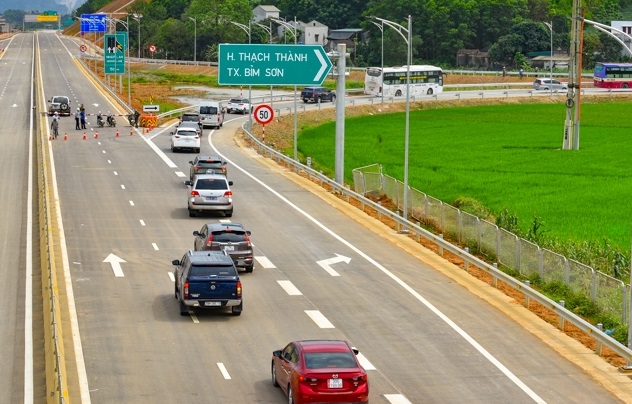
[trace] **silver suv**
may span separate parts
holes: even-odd
[[[193,180],[186,181],[185,184],[189,186],[188,193],[188,211],[190,217],[195,217],[200,212],[206,211],[219,212],[223,212],[226,217],[232,217],[233,213],[233,205],[232,192],[229,187],[234,183],[228,180],[225,175],[215,174],[201,174],[195,176]]]
[[[50,104],[48,108],[48,115],[52,116],[56,111],[60,115],[66,115],[70,116],[71,112],[70,107],[70,99],[66,96],[55,96],[48,100]]]
[[[534,89],[537,90],[567,90],[567,84],[554,79],[540,78],[536,78],[533,84]]]

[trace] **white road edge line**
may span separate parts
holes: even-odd
[[[30,114],[28,157],[28,171],[27,176],[29,185],[27,191],[27,211],[25,265],[25,288],[24,341],[24,404],[32,404],[34,399],[33,358],[33,265],[32,257],[33,247],[33,212],[33,155],[34,151],[33,130],[35,120],[34,113],[35,110],[31,107]],[[31,77],[34,77],[35,65],[35,46],[33,46],[33,55],[31,67]],[[34,105],[33,92],[34,80],[31,80],[30,97],[31,105]],[[13,36],[6,47],[10,46],[14,38]]]

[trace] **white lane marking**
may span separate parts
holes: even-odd
[[[135,206],[133,201],[131,199],[129,202],[131,206]]]
[[[104,154],[106,154],[106,151],[104,150],[101,152]]]
[[[24,330],[24,404],[32,404],[34,399],[33,340],[33,257],[33,203],[34,183],[33,179],[34,175],[33,170],[34,140],[33,129],[35,120],[34,113],[34,109],[31,108],[29,112],[29,138],[28,169],[27,176],[28,180],[27,195],[27,219],[26,228],[25,275]],[[34,81],[31,79],[30,94],[30,105],[35,105],[34,99]],[[35,57],[33,57],[31,64],[31,77],[34,76]],[[7,46],[12,43],[13,37]],[[35,47],[33,47],[33,55],[35,52]]]
[[[195,324],[199,324],[199,320],[198,319],[193,311],[189,311],[189,314],[192,320]]]
[[[168,275],[171,281],[174,282],[175,282],[175,277],[173,273],[174,272],[168,272]]]
[[[384,397],[392,404],[413,404],[407,399],[406,399],[404,395],[400,394],[385,394]]]
[[[265,269],[273,269],[277,267],[267,258],[268,257],[263,256],[255,256],[255,258],[260,265]]]
[[[487,351],[475,340],[448,317],[406,283],[395,275],[385,267],[358,248],[327,227],[284,196],[221,153],[219,151],[212,142],[212,136],[213,132],[211,132],[208,137],[209,144],[215,153],[216,153],[226,161],[266,189],[321,229],[366,260],[390,278],[425,306],[463,338],[519,388],[535,401],[538,403],[547,403],[540,397],[498,360]]]
[[[328,321],[326,317],[318,310],[305,310],[305,313],[321,328],[335,328],[332,323]]]
[[[140,219],[139,221],[141,226],[146,226],[145,222],[143,221],[145,220]]]
[[[112,164],[111,160],[107,160],[108,164]]]
[[[62,216],[59,204],[60,199],[59,194],[55,167],[54,154],[52,150],[52,145],[49,144],[48,149],[53,186],[55,202],[57,206],[57,222],[59,227],[60,243],[60,247],[62,251],[62,262],[64,273],[66,292],[68,303],[68,310],[70,317],[71,333],[73,341],[75,358],[79,381],[80,397],[79,401],[83,404],[91,404],[90,392],[85,364],[79,327],[70,268]],[[42,85],[41,99],[46,99],[43,93],[43,87]],[[67,48],[68,53],[71,54],[69,50]]]
[[[187,175],[180,171],[176,171],[175,173],[178,177],[185,178],[187,177]]]
[[[113,172],[115,176],[119,176],[118,175],[117,171],[115,171]]]
[[[376,370],[376,369],[371,363],[362,353],[358,353],[356,356],[362,367],[366,370]]]
[[[223,363],[217,363],[217,365],[224,378],[227,380],[228,380],[232,379]]]
[[[222,223],[231,223],[231,220],[229,219],[219,219],[219,222]]]
[[[299,289],[294,286],[291,281],[287,280],[277,280],[278,284],[283,288],[288,295],[293,296],[297,296],[302,295],[302,294]]]
[[[121,184],[121,189],[123,190],[127,189],[125,187],[125,185]]]
[[[154,249],[154,250],[158,251],[159,249],[156,243],[152,243],[152,245]]]

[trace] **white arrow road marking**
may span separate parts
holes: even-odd
[[[333,324],[329,322],[323,314],[318,310],[305,310],[305,313],[321,328],[335,328]]]
[[[314,52],[316,55],[321,64],[321,66],[319,70],[314,78],[313,82],[318,82],[322,81],[321,77],[324,73],[328,66],[327,63],[320,53],[317,49],[314,49]]]
[[[115,255],[111,253],[104,259],[105,260],[102,262],[106,262],[111,264],[115,277],[124,277],[124,274],[120,264],[122,263],[126,263],[126,261]]]
[[[320,266],[332,276],[340,276],[336,271],[331,268],[331,265],[342,262],[349,263],[351,258],[343,256],[337,253],[335,257],[323,260],[317,261],[317,264]]]

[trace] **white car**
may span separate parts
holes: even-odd
[[[226,109],[228,113],[235,113],[246,114],[252,112],[252,106],[249,99],[241,98],[233,98],[227,103]]]
[[[201,147],[201,143],[200,136],[197,131],[193,128],[177,128],[175,132],[171,132],[171,151],[175,152],[182,149],[192,149],[195,153],[200,153]]]

